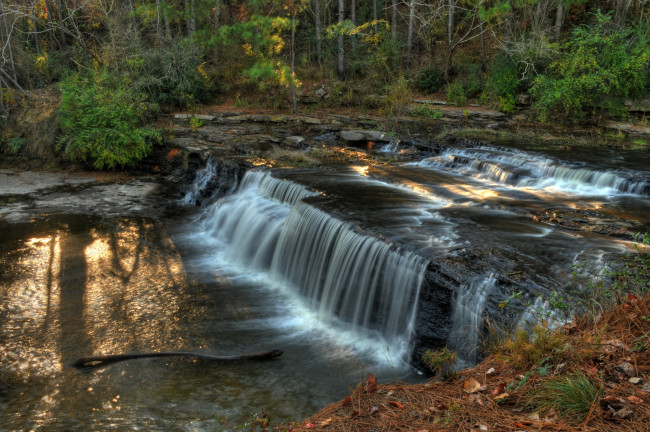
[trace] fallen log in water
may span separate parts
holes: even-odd
[[[114,363],[134,359],[160,357],[192,357],[211,361],[226,362],[231,362],[251,360],[269,360],[280,356],[284,353],[280,350],[273,350],[271,351],[248,353],[240,355],[222,356],[213,355],[201,353],[183,352],[164,352],[142,353],[124,354],[83,357],[68,365],[80,369],[88,369],[100,367]]]

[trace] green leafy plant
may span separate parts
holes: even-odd
[[[503,55],[496,55],[490,67],[488,79],[486,85],[486,94],[497,100],[495,101],[499,110],[506,113],[511,113],[515,111],[516,95],[522,86],[518,76],[517,64],[510,57]]]
[[[191,116],[189,120],[189,127],[194,130],[195,130],[203,126],[204,125],[204,121],[201,119],[195,116]]]
[[[593,405],[599,401],[602,391],[602,385],[593,381],[581,373],[576,373],[571,375],[554,378],[543,382],[540,387],[530,394],[529,399],[530,405],[544,412],[554,409],[560,418],[565,418],[573,422],[578,423],[584,420],[592,409]]]
[[[574,121],[580,121],[602,109],[610,115],[619,116],[626,114],[622,98],[647,96],[648,88],[648,62],[650,58],[650,36],[647,32],[647,28],[629,28],[621,29],[611,24],[611,14],[604,15],[597,12],[595,25],[578,27],[574,31],[571,38],[562,46],[559,58],[551,64],[544,74],[537,77],[530,91],[543,121],[550,114],[564,115]]]
[[[465,105],[467,101],[467,97],[462,83],[458,82],[455,82],[447,85],[447,101],[456,105],[459,106]]]
[[[20,137],[13,137],[9,139],[8,138],[6,145],[10,153],[14,154],[18,153],[24,144],[25,142],[24,138]]]
[[[456,353],[448,349],[448,346],[434,351],[430,350],[425,351],[422,360],[429,369],[434,372],[440,374],[450,369],[456,360]]]
[[[71,160],[88,162],[98,169],[133,165],[149,153],[154,143],[161,141],[161,134],[159,130],[143,126],[144,121],[156,111],[157,106],[146,103],[146,95],[132,91],[127,80],[119,78],[111,72],[104,70],[100,72],[90,72],[66,77],[61,83],[62,100],[59,112],[59,124],[62,134],[59,138],[58,145],[63,148],[66,156]]]
[[[443,112],[437,107],[433,108],[428,105],[418,105],[410,111],[413,116],[434,119],[439,119],[444,116]]]
[[[429,68],[422,70],[418,76],[416,83],[416,87],[420,90],[428,94],[438,91],[445,81],[444,78],[444,74],[437,69],[433,67],[429,67]]]

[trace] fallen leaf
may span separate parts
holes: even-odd
[[[378,406],[374,406],[370,408],[369,409],[369,414],[371,415],[379,411],[379,407]]]
[[[483,431],[487,431],[489,430],[488,426],[484,425],[479,425],[479,430]]]
[[[322,427],[328,426],[332,421],[332,418],[331,417],[323,421],[318,425]]]
[[[640,404],[644,403],[644,400],[636,396],[629,396],[627,399],[634,404]]]
[[[351,404],[351,397],[348,395],[347,395],[344,400],[342,404],[343,406],[347,406]]]
[[[306,422],[305,421],[304,426],[305,428],[310,429],[315,428],[316,426],[315,424]]]
[[[490,375],[496,372],[496,369],[493,367],[489,369],[486,373],[488,375]]]
[[[366,391],[370,392],[374,392],[377,391],[377,378],[371,374],[369,374],[366,386]]]
[[[632,304],[638,303],[638,298],[636,295],[629,293],[628,294],[628,298],[627,303]]]
[[[484,405],[482,398],[480,394],[471,394],[469,397],[470,402],[476,403],[481,406],[485,406]]]
[[[502,393],[494,397],[496,398],[493,399],[497,400],[497,401],[506,399],[509,395],[509,393],[505,392],[507,393]]]
[[[642,382],[642,378],[638,377],[632,377],[634,378],[630,378],[629,381],[632,384],[638,384]]]
[[[389,397],[393,394],[395,393],[393,392],[395,391],[391,390],[387,392],[386,395],[388,397]]]
[[[505,392],[505,384],[503,383],[501,383],[492,391],[492,395],[495,396],[497,395]]]
[[[481,385],[477,380],[473,378],[470,378],[464,382],[464,392],[469,393],[469,394],[477,392],[481,387]]]
[[[398,401],[389,401],[389,404],[394,406],[398,408],[399,409],[403,409],[406,407],[403,404]]]
[[[526,426],[526,425],[520,422],[514,422],[513,425],[518,428],[525,428]]]

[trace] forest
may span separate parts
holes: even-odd
[[[587,1],[583,0],[358,0],[246,0],[38,0],[4,1],[0,1],[2,54],[0,62],[0,108],[3,118],[37,89],[55,89],[61,97],[58,143],[70,159],[83,159],[92,151],[98,168],[125,165],[144,154],[148,143],[160,140],[160,132],[147,126],[159,113],[214,103],[228,94],[238,106],[261,106],[297,112],[302,97],[320,87],[327,88],[327,97],[317,103],[326,108],[376,109],[383,116],[399,115],[415,95],[432,95],[461,107],[470,101],[508,113],[533,108],[541,121],[593,124],[604,118],[629,118],[629,107],[643,102],[650,90],[650,5],[640,0]],[[21,145],[20,138],[3,135],[4,147],[15,150]],[[101,143],[115,141],[115,151],[105,152]]]

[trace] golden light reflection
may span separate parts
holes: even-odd
[[[95,342],[94,354],[118,353],[132,350],[139,345],[149,350],[170,350],[182,348],[184,342],[183,338],[182,317],[188,312],[182,310],[186,285],[182,261],[168,238],[158,239],[159,243],[153,246],[148,237],[154,236],[159,227],[152,225],[123,222],[118,231],[107,235],[96,230],[92,232],[93,242],[84,249],[89,274],[94,276],[88,283],[84,300],[87,330]]]
[[[352,170],[363,176],[367,176],[368,174],[369,166],[351,166]]]

